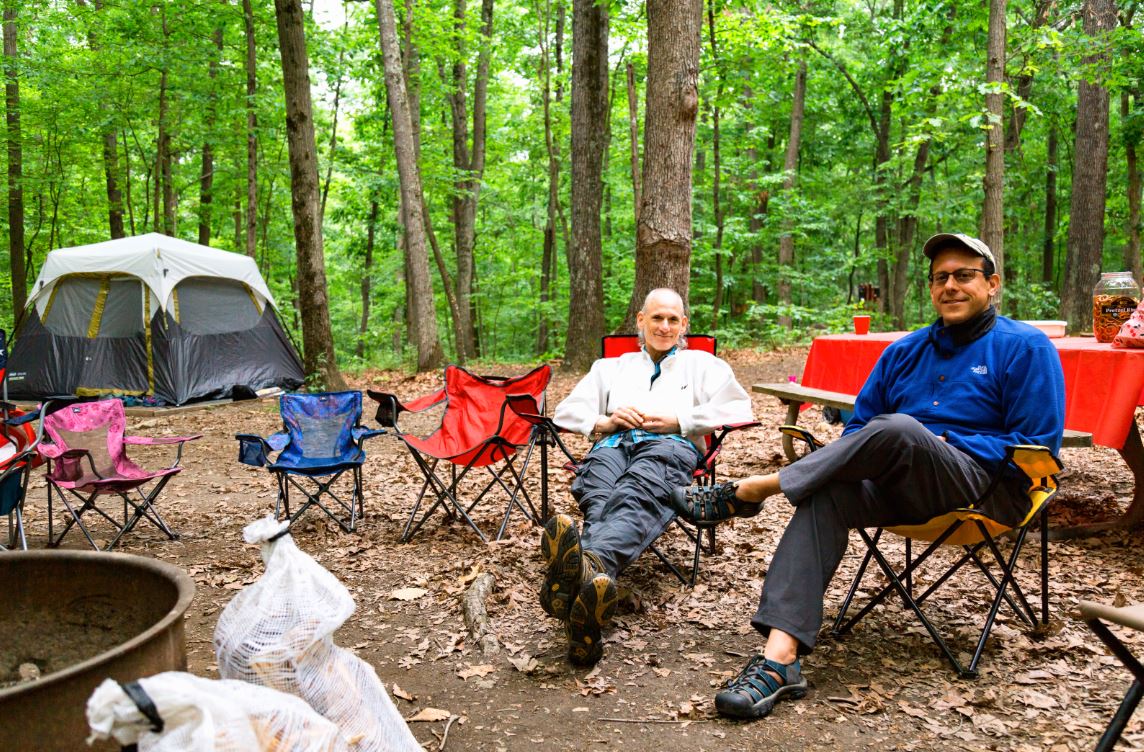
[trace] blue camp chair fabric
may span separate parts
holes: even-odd
[[[371,429],[361,426],[362,396],[357,390],[311,394],[286,394],[281,396],[279,406],[284,430],[265,438],[251,434],[235,434],[239,444],[239,461],[248,465],[267,468],[276,478],[278,489],[275,510],[276,516],[286,515],[292,525],[311,506],[316,506],[347,532],[354,532],[358,520],[364,513],[361,470],[366,458],[364,443],[370,438],[384,434],[385,430]],[[348,503],[339,496],[333,485],[347,472],[351,475],[352,484]],[[306,499],[292,514],[290,510],[290,487],[302,493]],[[323,497],[329,497],[330,504],[323,503]]]

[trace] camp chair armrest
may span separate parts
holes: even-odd
[[[11,415],[3,422],[7,425],[12,426],[20,426],[37,419],[40,415],[40,408],[38,407],[28,412],[23,412],[19,415]],[[11,403],[4,402],[0,402],[0,409],[11,411],[20,410],[17,406]]]
[[[37,448],[37,450],[42,457],[49,459],[58,459],[68,454],[69,450],[62,446],[51,442],[41,442]]]
[[[268,453],[275,450],[265,438],[252,434],[236,434],[234,438],[240,442],[238,459],[241,463],[257,467],[265,467],[269,462]]]
[[[383,429],[372,429],[362,426],[355,426],[351,431],[354,442],[360,447],[369,439],[378,436],[388,433]]]
[[[1030,480],[1036,483],[1059,473],[1063,468],[1059,460],[1048,447],[1040,445],[1011,445],[1006,448],[1006,461],[1019,468]]]
[[[405,404],[400,401],[395,394],[366,389],[366,394],[379,405],[374,419],[384,428],[394,428],[400,430],[397,424],[397,419],[401,412],[418,412],[436,405],[445,400],[445,390],[441,389]]]
[[[94,460],[89,450],[85,449],[65,449],[61,451],[61,447],[54,444],[40,444],[39,451],[41,455],[50,459],[61,460],[71,460],[80,461],[86,458],[92,474],[97,478],[103,479],[105,476],[97,470],[94,464]],[[44,452],[49,447],[53,448],[55,452]]]
[[[188,442],[202,438],[202,434],[197,434],[188,436],[154,437],[132,436],[124,436],[124,442],[127,444],[140,445],[170,445]]]
[[[718,453],[722,442],[729,433],[740,430],[758,427],[762,423],[758,421],[746,421],[736,423],[724,424],[712,432],[708,444],[708,448],[703,458],[704,465],[707,465],[711,459]]]

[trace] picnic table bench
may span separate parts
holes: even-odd
[[[784,383],[762,383],[752,385],[752,391],[776,396],[788,409],[785,424],[796,425],[803,404],[810,403],[850,411],[854,408],[855,395],[803,386],[794,382]],[[1062,439],[1062,447],[1093,447],[1093,438],[1091,433],[1065,429]],[[796,461],[800,455],[796,450],[792,438],[784,433],[782,440],[784,452],[789,460]]]

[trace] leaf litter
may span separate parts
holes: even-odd
[[[376,668],[421,740],[435,750],[443,738],[451,749],[579,749],[605,742],[640,752],[665,749],[744,750],[770,745],[855,750],[1013,749],[1067,752],[1092,748],[1128,687],[1129,675],[1079,620],[1076,605],[1082,598],[1115,604],[1144,601],[1142,534],[1123,532],[1050,544],[1052,625],[1034,636],[1003,608],[975,682],[957,679],[923,630],[911,624],[897,602],[886,602],[840,640],[823,631],[817,650],[803,661],[812,691],[803,701],[783,703],[764,721],[746,724],[718,719],[711,698],[764,642],[748,625],[775,546],[792,509],[780,499],[767,504],[760,515],[720,526],[718,553],[704,558],[697,588],[683,588],[652,556],[642,557],[620,580],[634,591],[608,634],[604,660],[587,672],[567,664],[561,627],[542,613],[534,595],[542,575],[535,529],[515,513],[503,542],[482,545],[467,527],[435,517],[407,545],[396,542],[421,482],[416,465],[394,436],[371,440],[364,475],[366,515],[355,534],[345,535],[313,509],[291,529],[296,541],[351,589],[359,608],[336,637]],[[280,428],[275,403],[263,400],[148,418],[150,434],[205,433],[184,455],[184,468],[158,503],[160,511],[181,537],[173,543],[141,525],[120,544],[123,551],[165,559],[188,570],[198,588],[186,622],[189,669],[199,675],[216,676],[210,638],[221,607],[262,573],[257,548],[241,543],[241,527],[274,508],[273,479],[264,471],[234,462],[234,431],[268,434]],[[1113,518],[1123,511],[1133,485],[1116,451],[1100,448],[1062,451],[1067,474],[1051,512],[1053,527]],[[770,397],[751,395],[761,427],[731,436],[720,458],[721,478],[775,470],[784,462],[776,428],[785,420],[785,409]],[[958,650],[966,650],[986,599],[976,578],[958,576],[925,605],[939,629],[951,631]],[[497,578],[486,608],[502,654],[487,657],[466,641],[459,600],[482,571]],[[801,370],[805,347],[769,353],[735,352],[727,356],[743,384],[783,380]],[[384,372],[358,377],[353,384],[416,397],[440,386],[440,375]],[[855,536],[825,599],[828,626],[859,561],[860,543]],[[34,477],[26,516],[33,548],[42,548],[46,527],[43,480]],[[551,504],[579,519],[560,460],[550,456]],[[493,496],[473,510],[484,530],[495,528],[504,512],[504,498]],[[1028,545],[1017,578],[1027,593],[1036,593],[1037,550]],[[1137,713],[1123,735],[1125,749],[1144,749],[1144,713]],[[572,388],[578,375],[556,371],[548,399],[553,405]],[[812,407],[799,420],[822,435],[837,436]],[[685,562],[691,551],[681,536],[666,538],[668,553]],[[433,430],[434,416],[421,417],[410,429],[423,435]],[[1137,655],[1144,653],[1144,635],[1121,635]],[[538,473],[530,472],[529,493],[539,506]],[[525,366],[487,366],[489,373],[523,372]],[[573,451],[586,452],[587,442],[572,436]],[[132,454],[147,465],[147,447]]]

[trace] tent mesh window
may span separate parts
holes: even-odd
[[[205,335],[241,331],[252,328],[260,322],[261,313],[254,297],[245,285],[236,281],[213,278],[190,278],[181,282],[173,294],[175,305],[171,311],[180,325],[191,334]]]

